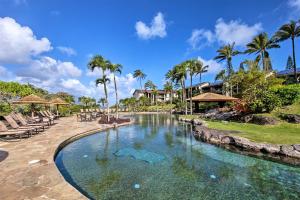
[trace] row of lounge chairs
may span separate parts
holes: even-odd
[[[97,119],[97,117],[99,117],[104,113],[99,109],[80,109],[80,113],[77,114],[77,121],[92,121]]]
[[[19,139],[27,137],[27,138],[40,133],[44,131],[54,124],[54,119],[55,118],[49,117],[54,115],[49,115],[44,113],[42,114],[46,116],[42,116],[33,118],[26,117],[20,113],[16,113],[14,112],[10,114],[2,117],[5,119],[2,122],[0,119],[0,139],[4,139],[5,140],[17,138]]]

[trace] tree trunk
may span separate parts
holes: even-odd
[[[107,106],[107,110],[108,120],[109,122],[109,108],[108,97],[106,83],[104,79],[104,84],[103,83],[104,89],[106,102]],[[105,72],[103,69],[103,78],[104,78]]]
[[[296,83],[298,83],[297,74],[296,60],[295,51],[294,37],[292,37],[292,44],[293,56],[293,60],[294,72],[294,76]]]
[[[192,115],[193,114],[192,107],[192,73],[190,76],[190,114]]]
[[[186,81],[182,80],[183,90],[183,102],[185,106],[185,115],[187,115],[187,109],[186,96],[185,86],[185,82]]]
[[[201,83],[202,81],[202,73],[199,74],[200,79],[200,83],[199,88],[200,86],[200,91],[199,91],[201,95],[202,91]]]
[[[267,72],[265,71],[267,71],[265,67],[265,62],[264,53],[262,50],[261,55],[261,56],[263,67],[263,71]]]
[[[117,86],[115,76],[114,74],[114,85],[115,89],[116,101],[116,110],[117,120],[119,117],[119,104],[118,97]]]

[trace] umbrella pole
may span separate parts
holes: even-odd
[[[59,116],[58,108],[58,104],[56,105],[57,107],[57,116]]]
[[[32,103],[31,106],[32,118],[34,118],[34,114],[33,105]]]

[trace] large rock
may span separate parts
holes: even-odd
[[[193,119],[192,123],[195,125],[206,126],[207,126],[207,123],[204,121],[200,119],[194,118],[196,119]]]
[[[290,123],[295,123],[299,124],[300,122],[300,115],[298,114],[280,114],[280,118]]]
[[[247,115],[243,117],[244,122],[248,123],[252,123],[260,125],[274,125],[278,123],[278,121],[274,118],[266,116],[257,115],[251,114],[252,115]]]
[[[280,151],[280,145],[267,144],[263,144],[261,149],[259,150],[263,153],[274,154],[278,154]]]
[[[281,148],[280,153],[287,156],[300,159],[300,152],[298,150],[297,151],[293,145],[282,145]]]

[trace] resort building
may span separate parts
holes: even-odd
[[[283,70],[276,73],[276,76],[280,78],[280,77],[283,78],[287,77],[294,78],[294,69],[286,69],[288,70]],[[296,70],[298,79],[299,81],[300,73],[300,68],[298,68]]]
[[[157,90],[156,97],[153,93],[155,92],[152,90],[142,90],[136,89],[133,94],[133,98],[134,96],[137,100],[138,99],[143,96],[145,96],[150,99],[151,99],[151,102],[154,102],[156,98],[158,102],[166,102],[171,100],[171,95],[170,93],[165,91],[166,90]],[[174,91],[173,93],[173,97],[177,97],[177,95]]]
[[[217,81],[212,83],[206,82],[200,83],[192,86],[192,91],[193,96],[200,94],[202,90],[202,93],[206,93],[209,92],[213,93],[222,94],[223,82],[221,81]],[[190,89],[191,87],[186,87],[186,90],[187,98],[190,98]]]

